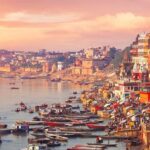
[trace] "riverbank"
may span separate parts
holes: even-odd
[[[149,116],[150,109],[148,104],[143,104],[139,102],[138,96],[133,98],[129,98],[123,101],[114,96],[114,85],[111,79],[110,80],[110,81],[105,83],[102,87],[98,87],[94,89],[93,88],[87,91],[84,91],[80,96],[83,106],[87,109],[94,114],[96,114],[102,118],[108,119],[109,120],[108,127],[109,125],[108,134],[110,135],[121,136],[138,137],[139,140],[143,143],[144,149],[148,149],[149,148],[150,128],[150,120],[148,114]]]

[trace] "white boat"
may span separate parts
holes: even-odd
[[[28,145],[28,147],[21,150],[48,150],[48,148],[46,144],[32,144]]]

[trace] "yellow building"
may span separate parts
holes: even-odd
[[[33,67],[35,68],[31,67],[26,67],[25,69],[24,67],[24,72],[35,73],[42,71],[40,70],[42,69],[38,68]]]
[[[55,63],[54,65],[53,63],[51,71],[53,73],[57,71],[57,67]]]
[[[87,58],[93,58],[94,54],[94,49],[90,48],[92,49],[89,49],[85,50],[86,59]]]
[[[93,66],[93,60],[91,59],[86,59],[82,61],[82,67],[85,68],[92,68]]]
[[[82,68],[80,67],[73,67],[72,70],[72,74],[81,75],[82,73]]]
[[[42,71],[46,73],[48,73],[50,70],[50,64],[47,62],[45,62],[42,67]]]
[[[12,67],[10,66],[12,65],[7,64],[9,65],[0,66],[0,72],[9,72],[13,71]]]
[[[93,68],[83,68],[82,71],[82,75],[92,75],[94,72]]]

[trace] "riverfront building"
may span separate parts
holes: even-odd
[[[120,80],[116,84],[115,88],[115,92],[116,96],[121,98],[123,100],[130,97],[134,97],[134,95],[139,94],[140,96],[140,101],[143,103],[149,103],[150,101],[150,84],[149,79],[150,61],[149,62],[150,54],[150,34],[142,33],[143,34],[139,34],[136,39],[131,46],[130,55],[131,58],[125,61],[123,61],[123,63],[120,68]],[[129,70],[131,71],[130,75],[128,71]],[[127,69],[128,66],[131,69]]]

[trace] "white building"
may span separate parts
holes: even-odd
[[[58,63],[57,61],[57,70],[60,71],[64,68],[64,63],[59,61]]]

